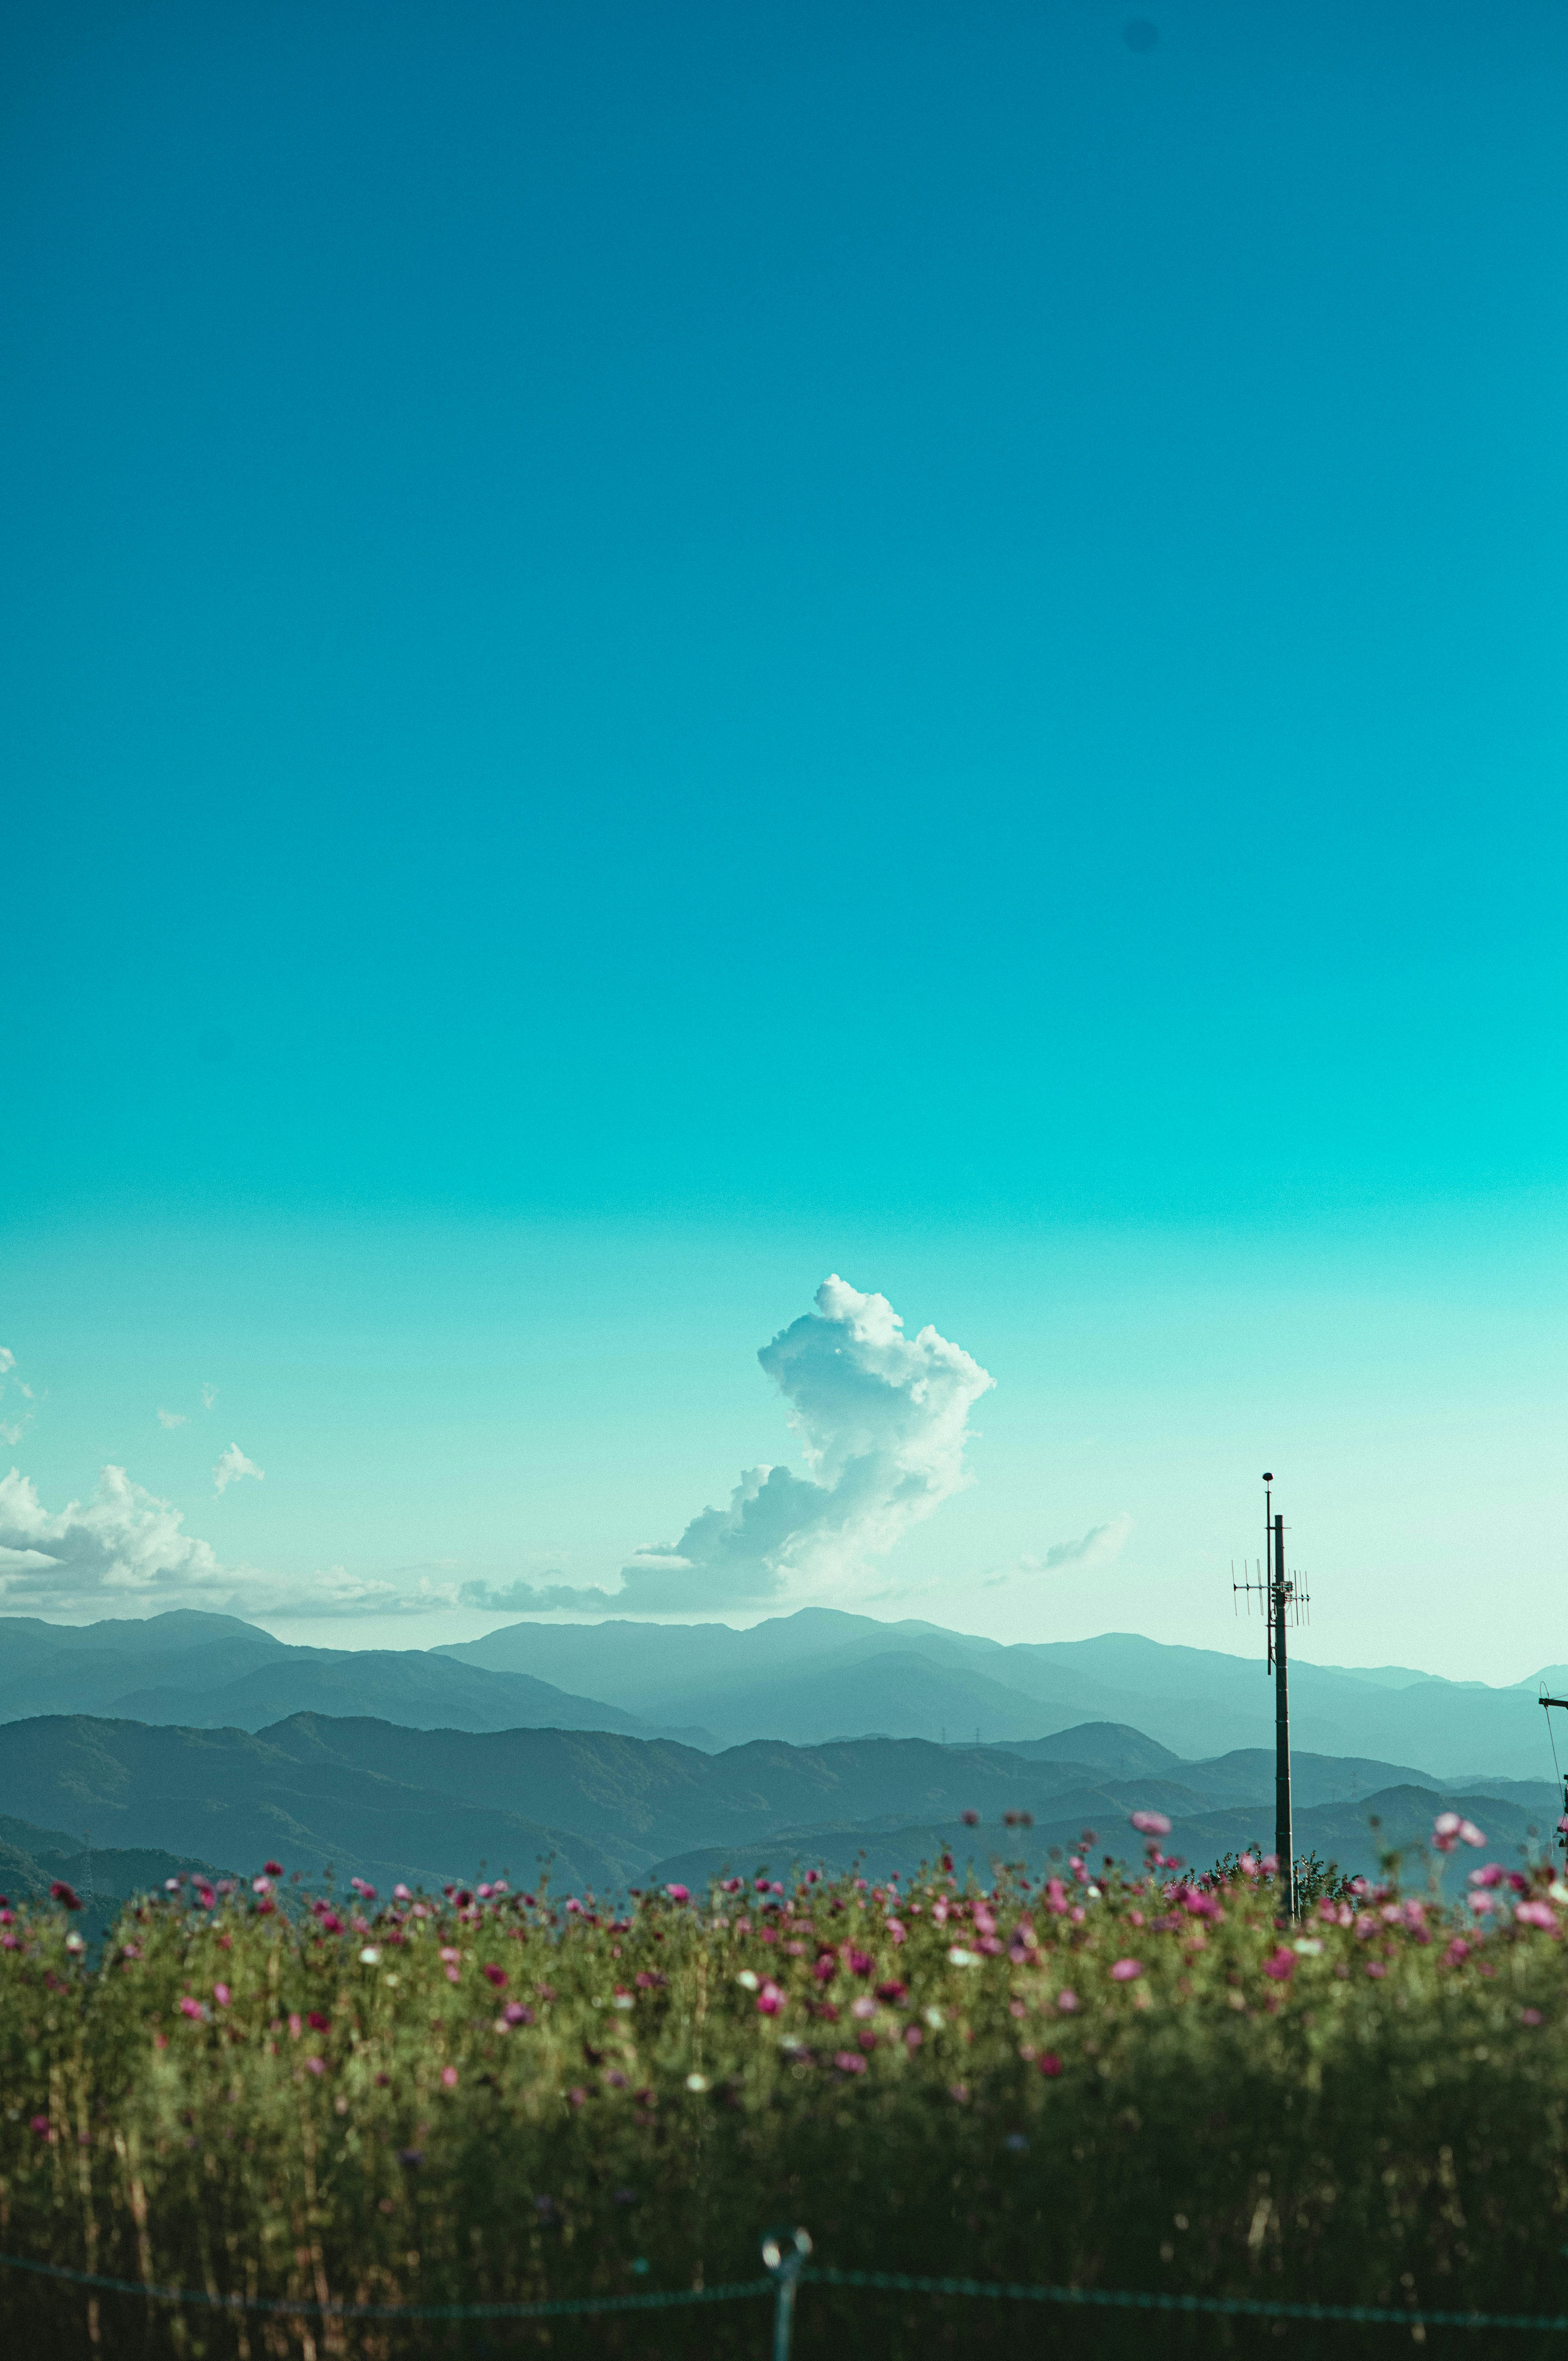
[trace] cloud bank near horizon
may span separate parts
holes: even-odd
[[[861,1293],[834,1273],[817,1290],[816,1305],[760,1350],[757,1360],[784,1393],[809,1473],[805,1478],[776,1464],[743,1470],[726,1507],[702,1509],[674,1543],[640,1550],[623,1568],[620,1589],[523,1583],[463,1586],[460,1603],[493,1611],[660,1614],[732,1609],[806,1598],[854,1576],[971,1480],[963,1463],[970,1411],[994,1380],[970,1355],[928,1325],[909,1339],[900,1316],[882,1294]]]
[[[742,1471],[725,1505],[699,1510],[674,1542],[637,1550],[622,1568],[620,1587],[520,1579],[500,1585],[435,1578],[362,1579],[336,1565],[302,1579],[224,1565],[209,1543],[185,1532],[182,1511],[134,1481],[124,1466],[105,1466],[93,1497],[51,1513],[16,1469],[0,1480],[0,1608],[8,1612],[144,1614],[180,1605],[244,1615],[334,1618],[423,1613],[455,1607],[487,1612],[650,1616],[732,1612],[845,1594],[920,1522],[971,1481],[964,1461],[973,1406],[994,1381],[972,1356],[928,1324],[911,1338],[885,1296],[861,1292],[835,1273],[817,1290],[814,1306],[760,1349],[758,1363],[782,1391],[807,1473],[764,1463]],[[264,1472],[233,1444],[211,1470],[215,1493]],[[1072,1547],[1085,1553],[1104,1528]]]

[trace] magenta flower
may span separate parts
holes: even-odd
[[[192,2020],[204,2020],[208,2013],[204,2004],[188,1995],[181,1998],[179,2004],[180,2013]]]
[[[785,2005],[785,1996],[776,1983],[770,1981],[764,1982],[758,1995],[755,2004],[757,2012],[770,2016],[778,2015]]]
[[[1431,1842],[1436,1850],[1445,1852],[1451,1850],[1458,1839],[1462,1823],[1461,1815],[1450,1810],[1442,1813],[1435,1817]]]
[[[231,2003],[231,1989],[222,1982],[213,1984],[213,1997],[218,2006],[226,2008]]]
[[[1555,1933],[1557,1929],[1556,1915],[1548,1903],[1528,1900],[1516,1905],[1514,1915],[1517,1922]]]
[[[37,2114],[30,2120],[30,2128],[37,2136],[48,2140],[50,2135],[50,2123],[48,2115]]]
[[[1122,1982],[1127,1982],[1138,1979],[1144,1973],[1142,1961],[1130,1958],[1124,1958],[1114,1962],[1110,1971],[1111,1980]]]
[[[1159,1811],[1141,1809],[1130,1813],[1130,1824],[1142,1834],[1161,1837],[1170,1833],[1172,1824],[1169,1818]]]
[[[487,1980],[498,1990],[505,1987],[509,1980],[507,1971],[495,1963],[486,1963],[483,1968],[482,1971]]]
[[[677,1904],[685,1904],[690,1902],[690,1893],[688,1888],[681,1883],[669,1883],[664,1890],[669,1899]]]
[[[49,1890],[51,1899],[60,1904],[68,1911],[79,1910],[82,1906],[80,1899],[69,1883],[61,1880],[56,1880],[51,1883]]]
[[[1057,2004],[1058,2011],[1065,2015],[1076,2014],[1080,2007],[1080,2001],[1075,1992],[1069,1988],[1064,1988],[1058,1995]]]
[[[303,2061],[306,2070],[317,2077],[323,2075],[326,2070],[324,2061],[320,2056],[309,2056]]]
[[[535,2021],[534,2012],[524,2004],[514,2001],[508,2004],[502,2013],[504,2020],[510,2026],[532,2025]]]
[[[967,1809],[962,1812],[961,1817],[963,1824],[968,1827],[974,1827],[979,1825],[981,1817],[978,1811],[971,1809]]]
[[[1047,2050],[1040,2055],[1036,2062],[1038,2071],[1047,2078],[1053,2079],[1063,2071],[1063,2062],[1059,2055],[1053,2050]]]
[[[377,1888],[357,1877],[350,1879],[351,1889],[367,1901],[373,1901],[378,1898]]]
[[[441,2081],[444,2086],[449,2089],[456,2087],[458,2081],[458,2070],[454,2065],[447,2065],[442,2069]]]
[[[841,2072],[847,2074],[862,2074],[868,2070],[865,2056],[856,2051],[841,2050],[834,2055],[834,2065]]]
[[[1272,1980],[1282,1982],[1289,1981],[1295,1971],[1295,1955],[1282,1945],[1267,1959],[1262,1962],[1262,1972]]]
[[[284,1874],[282,1864],[275,1861],[269,1860],[263,1864],[264,1872],[270,1877],[276,1878]]]

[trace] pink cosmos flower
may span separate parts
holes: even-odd
[[[1140,1809],[1130,1813],[1130,1824],[1140,1832],[1149,1836],[1163,1837],[1170,1832],[1172,1824],[1169,1818],[1159,1811]]]
[[[30,2120],[30,2128],[37,2136],[47,2140],[50,2134],[50,2120],[46,2114],[37,2114]]]
[[[351,1889],[367,1901],[373,1901],[378,1898],[378,1889],[356,1876],[350,1879]]]
[[[1473,1947],[1462,1938],[1456,1938],[1447,1946],[1444,1956],[1449,1964],[1455,1966],[1460,1964],[1469,1956]]]
[[[1272,1980],[1283,1982],[1290,1980],[1295,1969],[1295,1956],[1289,1949],[1282,1946],[1262,1963],[1262,1972]]]
[[[691,1900],[689,1889],[682,1883],[669,1883],[665,1889],[668,1898],[678,1905],[687,1903]]]
[[[218,2006],[226,2008],[231,2003],[231,1989],[224,1982],[215,1982],[213,1986],[213,1996]]]
[[[1557,1929],[1557,1916],[1549,1903],[1528,1900],[1516,1905],[1514,1915],[1517,1922],[1555,1933]]]
[[[770,2016],[779,2015],[785,2004],[785,1996],[775,1982],[765,1982],[758,1994],[755,2005],[758,2012]]]
[[[179,2003],[179,2012],[192,2020],[204,2020],[208,2013],[204,2004],[190,1996],[183,1996]]]
[[[980,1815],[978,1811],[971,1809],[966,1809],[961,1814],[961,1818],[964,1825],[968,1827],[974,1827],[980,1824]]]
[[[283,1874],[282,1864],[274,1861],[269,1860],[263,1864],[264,1872],[270,1877],[276,1878]]]
[[[1080,2001],[1075,1992],[1069,1988],[1064,1988],[1058,1995],[1056,2006],[1060,2014],[1069,2015],[1077,2013],[1080,2007]]]
[[[1114,1962],[1110,1971],[1112,1980],[1121,1982],[1132,1982],[1144,1974],[1142,1961],[1130,1958],[1124,1958]]]
[[[841,2050],[834,2055],[834,2064],[840,2072],[847,2074],[860,2074],[867,2071],[867,2062],[864,2056],[856,2051]]]
[[[482,1971],[487,1980],[498,1990],[505,1987],[509,1980],[507,1971],[495,1963],[485,1963]]]
[[[306,2070],[317,2077],[323,2075],[326,2070],[324,2060],[318,2056],[309,2056],[303,2061]]]
[[[1527,2007],[1520,2011],[1520,2022],[1529,2026],[1538,2026],[1542,2021],[1542,2015],[1540,2010],[1532,2007]]]
[[[1479,1869],[1469,1873],[1468,1883],[1473,1886],[1491,1888],[1503,1883],[1507,1873],[1499,1863],[1489,1862]]]
[[[447,2065],[442,2069],[441,2081],[444,2086],[450,2089],[456,2087],[459,2079],[457,2069],[452,2065]]]
[[[1445,1852],[1452,1850],[1458,1839],[1462,1816],[1449,1809],[1435,1817],[1431,1840],[1435,1849]]]
[[[1365,1963],[1365,1971],[1369,1978],[1381,1979],[1386,1975],[1386,1967],[1380,1960],[1371,1960]]]
[[[1036,2062],[1038,2071],[1047,2078],[1055,2078],[1062,2072],[1063,2062],[1059,2055],[1053,2050],[1047,2050],[1040,2055]]]

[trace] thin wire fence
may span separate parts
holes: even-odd
[[[810,2236],[799,2229],[770,2232],[762,2242],[766,2278],[702,2289],[655,2290],[615,2296],[454,2304],[353,2303],[327,2299],[263,2297],[161,2286],[0,2254],[0,2270],[15,2270],[83,2288],[139,2297],[148,2302],[242,2313],[286,2314],[328,2321],[521,2321],[654,2312],[773,2299],[773,2361],[790,2361],[797,2290],[811,2287],[1099,2309],[1317,2323],[1469,2330],[1568,2334],[1568,2315],[1492,2312],[1094,2289],[836,2268],[812,2264]]]

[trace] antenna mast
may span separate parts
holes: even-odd
[[[1290,1764],[1287,1629],[1291,1619],[1299,1621],[1310,1602],[1303,1578],[1286,1573],[1283,1515],[1272,1510],[1272,1473],[1266,1472],[1265,1556],[1257,1567],[1257,1579],[1235,1583],[1233,1571],[1234,1594],[1260,1594],[1266,1626],[1266,1664],[1276,1681],[1276,1852],[1282,1916],[1289,1920],[1298,1915],[1298,1896],[1293,1842]]]

